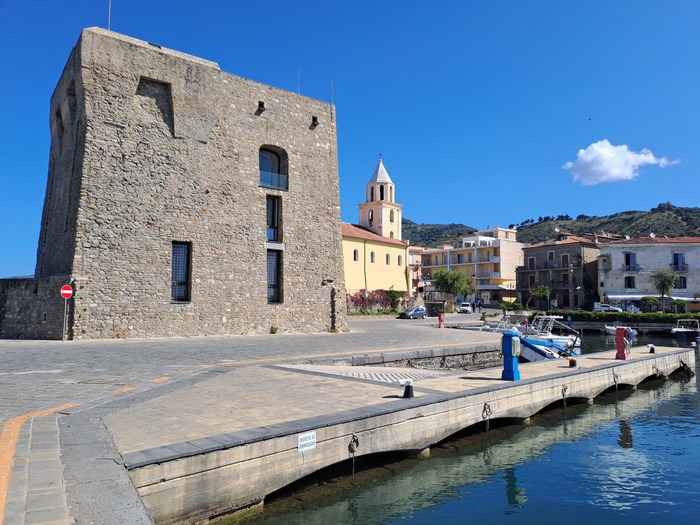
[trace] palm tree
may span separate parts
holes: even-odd
[[[656,289],[661,296],[662,311],[665,311],[665,306],[664,299],[666,295],[668,295],[678,278],[677,274],[673,270],[669,269],[661,268],[652,271],[650,278]]]

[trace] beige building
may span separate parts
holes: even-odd
[[[530,308],[551,309],[568,309],[591,308],[596,295],[596,268],[599,249],[597,236],[578,236],[568,233],[557,233],[556,237],[544,242],[531,244],[523,248],[524,264],[517,269],[517,284],[518,300],[524,305],[529,304]],[[548,298],[532,298],[532,291],[539,285],[547,286],[551,292]]]
[[[395,202],[395,186],[384,166],[381,157],[366,187],[366,202],[359,205],[359,225],[342,223],[343,255],[345,274],[345,284],[348,294],[354,294],[361,290],[393,290],[411,292],[412,276],[410,266],[409,242],[401,240],[401,205]]]
[[[666,238],[640,237],[611,242],[601,247],[598,268],[599,301],[623,307],[632,305],[639,307],[641,298],[647,296],[660,296],[649,277],[655,269],[671,269],[679,276],[670,295],[671,299],[679,299],[688,302],[690,309],[696,310],[700,308],[695,299],[695,294],[700,292],[700,238],[696,237]]]
[[[459,247],[447,245],[434,249],[424,250],[422,254],[422,271],[424,280],[430,282],[432,276],[436,270],[441,269],[461,271],[474,280],[477,290],[475,297],[467,297],[466,300],[475,300],[485,304],[496,305],[503,301],[516,301],[516,267],[522,265],[522,243],[516,241],[517,231],[514,229],[508,229],[496,227],[475,232],[473,236],[465,237]],[[425,290],[430,291],[432,287],[428,285]]]

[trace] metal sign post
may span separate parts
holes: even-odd
[[[63,328],[62,341],[66,341],[67,321],[67,306],[68,300],[72,297],[73,293],[73,288],[69,285],[65,285],[61,287],[60,292],[61,296],[64,300],[64,309]]]

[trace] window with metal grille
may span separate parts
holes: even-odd
[[[267,250],[267,293],[268,303],[278,303],[282,302],[282,288],[281,284],[282,270],[282,251],[278,250]]]
[[[191,243],[185,242],[172,242],[172,257],[171,300],[179,302],[188,302],[192,299],[190,298],[191,286]]]

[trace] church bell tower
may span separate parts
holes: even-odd
[[[373,174],[366,186],[366,202],[359,205],[359,224],[364,227],[383,237],[402,240],[401,220],[402,206],[395,203],[395,186],[384,166],[380,155],[379,161]]]

